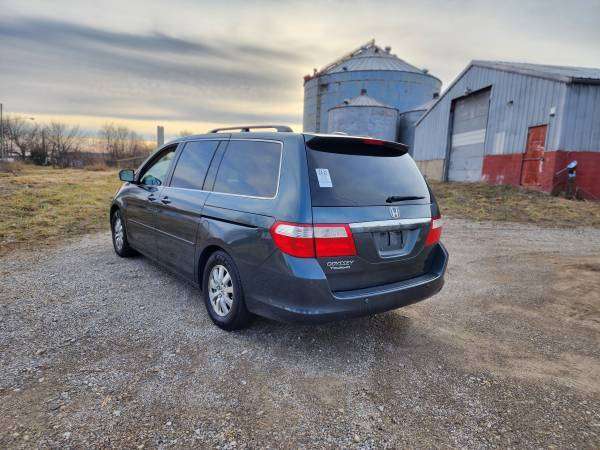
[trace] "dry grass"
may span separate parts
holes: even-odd
[[[2,160],[1,162],[0,160],[0,173],[18,174],[18,173],[22,172],[25,167],[26,167],[24,163],[20,161],[6,161]]]
[[[120,184],[116,171],[91,171],[72,169],[57,169],[25,165],[16,173],[0,173],[0,251],[1,255],[16,247],[34,247],[54,242],[65,237],[70,237],[108,228],[108,210],[111,198]]]
[[[553,197],[543,193],[510,186],[494,186],[483,183],[445,183],[430,181],[431,186],[442,209],[442,214],[452,217],[480,221],[484,220],[529,223],[552,227],[571,227],[576,226],[600,228],[600,202],[567,200],[563,198]]]
[[[111,169],[106,163],[105,161],[95,161],[90,164],[85,165],[82,169],[89,171],[110,171]]]
[[[57,242],[62,239],[108,228],[108,209],[111,198],[120,185],[116,170],[99,170],[57,169],[28,165],[20,165],[12,171],[0,174],[0,254],[4,254],[17,247],[27,247],[32,248]],[[600,227],[600,203],[573,201],[508,186],[490,186],[486,184],[448,183],[432,182],[431,184],[445,215],[479,221],[484,220],[530,223],[546,226],[566,227],[579,226]]]

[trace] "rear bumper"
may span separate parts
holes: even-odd
[[[426,299],[438,293],[443,286],[448,257],[448,253],[442,244],[436,244],[435,256],[429,273],[408,280],[370,288],[345,291],[332,292],[324,276],[320,277],[318,271],[307,260],[293,259],[298,267],[292,267],[292,273],[273,280],[273,273],[269,273],[270,281],[267,290],[261,295],[263,288],[260,276],[254,279],[260,284],[251,283],[258,289],[250,289],[246,292],[248,307],[253,313],[285,322],[320,323],[375,314],[406,306]]]

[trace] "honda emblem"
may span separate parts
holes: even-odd
[[[389,211],[392,218],[396,219],[400,218],[400,211],[399,207],[391,206],[393,207],[389,207]]]

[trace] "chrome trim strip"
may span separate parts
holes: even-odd
[[[410,228],[431,222],[431,218],[408,218],[404,219],[398,219],[366,222],[354,223],[349,224],[350,229],[354,232],[382,231],[403,228]]]

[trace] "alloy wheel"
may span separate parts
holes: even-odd
[[[123,248],[124,240],[124,231],[122,221],[119,214],[117,214],[114,221],[113,230],[116,247],[120,252]]]
[[[223,317],[229,313],[232,307],[234,298],[234,293],[231,275],[225,266],[219,264],[214,266],[211,271],[208,283],[209,291],[208,293],[210,302],[214,311],[218,316]]]

